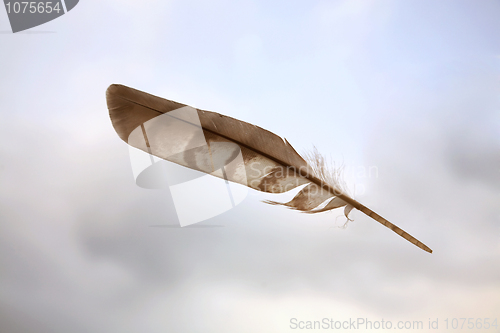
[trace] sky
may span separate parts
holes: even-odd
[[[398,322],[420,322],[431,332],[472,332],[476,329],[451,329],[453,318],[472,318],[476,322],[500,320],[500,1],[227,1],[155,1],[81,0],[75,8],[52,22],[12,35],[5,10],[0,11],[0,332],[295,332],[292,321],[352,320],[391,321],[394,328],[380,331],[426,331],[422,329],[394,329]],[[237,207],[200,223],[199,227],[173,228],[179,223],[170,189],[148,190],[135,185],[127,145],[117,136],[110,121],[105,98],[106,88],[116,82],[162,97],[250,122],[284,137],[301,153],[314,147],[345,170],[346,182],[356,199],[427,244],[434,252],[426,253],[358,211],[345,229],[341,210],[311,216],[265,204],[262,200],[285,200],[297,192],[275,195],[251,191]],[[436,321],[437,329],[428,329],[429,322]],[[498,326],[480,331],[500,332]]]

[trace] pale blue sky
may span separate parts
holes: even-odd
[[[496,1],[156,1],[81,1],[69,14],[23,33],[11,34],[6,12],[0,9],[0,261],[0,327],[7,332],[289,332],[289,319],[320,320],[325,316],[345,320],[362,316],[375,320],[422,320],[461,317],[492,318],[500,313],[499,259],[500,253],[500,3]],[[150,225],[178,222],[169,192],[139,189],[134,183],[126,145],[115,134],[106,109],[105,90],[111,83],[120,83],[189,105],[225,114],[260,126],[287,138],[299,152],[314,146],[348,168],[377,166],[378,177],[349,180],[363,190],[358,199],[433,248],[433,255],[426,254],[359,212],[346,230],[331,228],[340,212],[308,216],[259,202],[270,196],[252,191],[240,206],[205,223],[225,227],[200,229],[154,228]]]

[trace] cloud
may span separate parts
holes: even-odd
[[[290,317],[313,318],[317,316],[421,319],[462,315],[490,318],[498,313],[498,217],[498,102],[497,75],[479,52],[477,62],[469,63],[470,54],[456,61],[414,57],[415,67],[401,61],[401,53],[380,63],[373,60],[377,51],[370,42],[371,29],[363,30],[353,45],[347,37],[341,40],[354,51],[346,67],[331,49],[320,48],[283,60],[268,50],[270,40],[259,28],[259,21],[244,20],[252,29],[234,22],[236,33],[218,34],[214,49],[191,51],[208,34],[196,33],[210,22],[197,23],[181,3],[169,5],[169,14],[134,7],[138,16],[125,7],[112,11],[117,2],[107,2],[100,14],[93,5],[83,3],[55,24],[58,32],[49,36],[3,36],[10,53],[0,55],[9,66],[2,66],[0,144],[0,324],[3,331],[38,332],[90,331],[94,332],[231,331],[288,332]],[[243,117],[281,134],[281,130],[301,145],[319,141],[328,150],[353,150],[354,164],[378,166],[378,177],[366,180],[366,192],[359,200],[435,249],[430,256],[360,212],[346,230],[332,227],[339,212],[309,216],[259,202],[270,197],[255,191],[238,207],[204,223],[224,226],[215,228],[163,228],[151,226],[178,223],[168,190],[146,190],[135,186],[126,145],[113,132],[103,96],[108,85],[117,81],[148,91],[186,97],[181,102],[221,107],[215,111]],[[230,59],[236,54],[267,65],[257,78],[260,87],[245,90],[230,66],[220,65],[220,57]],[[364,18],[367,10],[340,4],[342,15],[325,10],[323,24],[336,17],[341,28],[353,26],[345,17]],[[318,36],[311,29],[283,44],[291,50]],[[165,17],[176,18],[192,28],[189,33],[178,30],[176,39]],[[374,17],[393,29],[390,13],[401,9],[389,6]],[[268,12],[285,27],[296,28],[294,20]],[[211,14],[226,23],[233,7]],[[342,88],[331,94],[331,74],[341,74],[334,83]],[[266,9],[263,4],[250,6],[256,18]],[[425,73],[413,81],[415,70],[423,67]],[[347,107],[359,97],[365,100],[356,107]],[[306,117],[293,117],[304,105]],[[311,5],[307,18],[319,14]],[[94,27],[83,27],[94,16]],[[369,129],[349,132],[349,126]],[[219,65],[202,71],[206,63]],[[367,56],[359,56],[360,50],[370,50]],[[449,68],[434,75],[434,68]],[[326,31],[320,41],[328,44]]]

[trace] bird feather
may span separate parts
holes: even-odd
[[[270,204],[281,205],[310,214],[323,212],[345,206],[344,213],[349,220],[349,212],[355,208],[377,221],[420,248],[432,254],[431,249],[411,235],[352,198],[342,185],[338,171],[331,172],[324,158],[315,150],[304,159],[290,144],[287,140],[271,132],[254,125],[214,112],[190,108],[186,105],[165,99],[126,86],[113,84],[107,89],[106,96],[111,121],[119,137],[130,145],[163,159],[234,182],[239,183],[259,191],[271,193],[282,193],[305,184],[290,202],[265,201]],[[166,116],[171,122],[154,121]],[[241,153],[242,159],[234,158]],[[203,133],[201,138],[195,133]]]

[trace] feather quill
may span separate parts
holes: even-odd
[[[319,213],[343,207],[346,218],[354,207],[420,248],[432,254],[431,249],[417,239],[349,196],[342,187],[337,174],[329,172],[324,159],[316,150],[305,159],[295,151],[288,141],[271,132],[251,124],[213,112],[190,108],[186,105],[165,99],[126,86],[113,84],[107,89],[106,96],[111,121],[119,137],[130,145],[163,159],[268,193],[282,193],[305,184],[292,200],[286,203],[271,201],[266,202],[275,205],[283,205],[289,208],[307,213]],[[189,134],[191,128],[197,128],[204,135],[201,139]],[[170,123],[154,122],[160,117],[169,116]],[[194,112],[195,117],[188,116],[190,109]],[[242,159],[234,158],[241,153]]]

